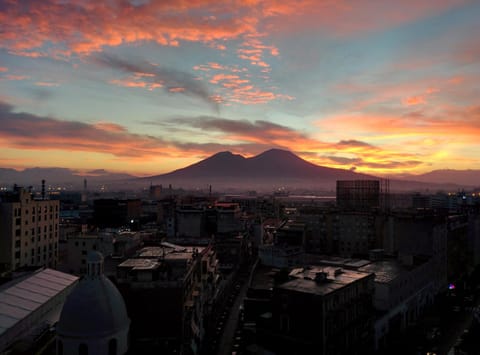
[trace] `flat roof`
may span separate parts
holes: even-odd
[[[316,267],[299,268],[293,269],[289,276],[294,278],[278,286],[278,288],[287,289],[298,292],[306,293],[310,293],[318,295],[326,295],[364,278],[369,277],[371,273],[362,272],[329,266],[321,267],[314,266]],[[327,277],[325,280],[315,281],[315,278],[321,273],[325,273]]]
[[[117,266],[119,267],[132,268],[132,270],[152,270],[158,268],[160,265],[160,263],[152,259],[140,259],[136,258],[138,259],[128,259]]]
[[[263,290],[272,290],[274,286],[274,280],[275,274],[280,270],[273,268],[259,265],[255,270],[252,278],[250,288],[254,289]]]
[[[375,282],[382,283],[386,283],[390,282],[396,278],[403,273],[408,272],[409,269],[403,265],[397,260],[385,260],[381,261],[377,261],[365,266],[358,270],[368,272],[375,273]]]
[[[0,336],[10,328],[33,312],[42,305],[67,288],[77,282],[78,277],[51,269],[47,268],[33,273],[27,276],[9,282],[0,288]]]

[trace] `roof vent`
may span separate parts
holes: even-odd
[[[327,280],[328,274],[328,273],[321,271],[323,272],[317,272],[315,275],[315,281],[318,282],[322,282]]]

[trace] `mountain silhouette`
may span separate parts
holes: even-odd
[[[269,188],[277,186],[302,187],[315,187],[332,189],[335,185],[336,180],[357,179],[375,179],[375,177],[346,170],[323,167],[308,162],[289,151],[277,149],[272,149],[252,157],[248,158],[229,152],[223,152],[217,153],[201,161],[181,169],[176,170],[169,173],[146,178],[153,183],[172,184],[186,186],[203,186],[210,184],[232,187],[245,188]]]

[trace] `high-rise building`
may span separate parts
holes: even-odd
[[[378,208],[380,205],[380,182],[377,180],[346,180],[344,181],[337,181],[336,195],[337,199],[337,207],[344,209],[348,209],[361,210],[371,208]]]
[[[32,193],[20,187],[15,187],[14,191],[6,192],[0,195],[0,271],[13,271],[24,266],[44,266],[55,268],[57,264],[59,225],[59,200],[48,200],[43,192],[40,199],[35,198]]]

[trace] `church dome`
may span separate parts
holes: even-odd
[[[65,342],[66,339],[76,339],[87,343],[93,341],[103,339],[113,338],[118,339],[120,334],[128,334],[130,323],[123,298],[118,290],[115,286],[108,278],[103,275],[103,256],[97,252],[90,252],[87,258],[87,263],[88,273],[78,284],[68,297],[63,307],[57,327],[57,332],[59,339]]]

